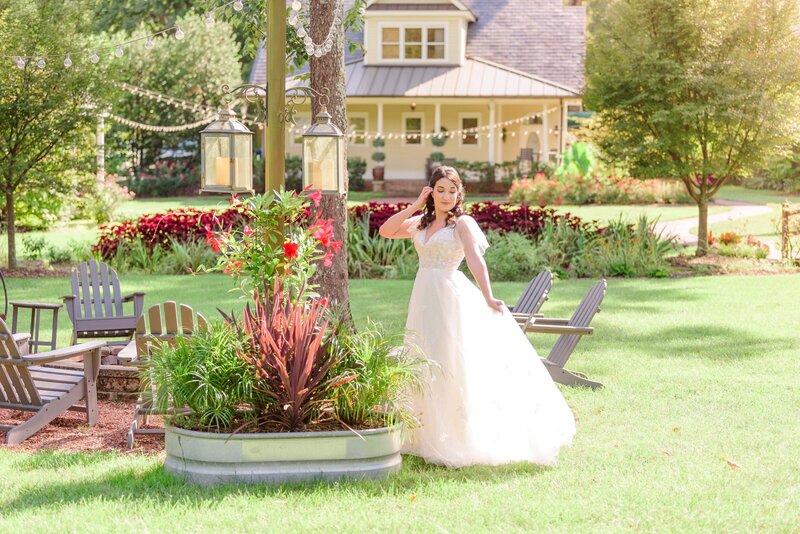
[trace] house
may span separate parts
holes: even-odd
[[[567,146],[567,112],[581,110],[585,45],[585,8],[573,0],[375,0],[367,3],[363,31],[350,37],[362,44],[362,50],[346,56],[346,86],[349,129],[348,155],[364,157],[372,167],[373,139],[381,135],[384,140],[386,190],[417,190],[425,176],[426,162],[431,152],[442,151],[448,159],[497,163],[522,159],[557,162]],[[300,155],[302,134],[310,120],[308,108],[299,111],[297,127],[287,129],[287,152]],[[249,82],[265,84],[264,52],[260,49]],[[437,131],[447,135],[443,148],[434,147],[430,139]],[[291,76],[287,81],[287,88],[299,82]]]

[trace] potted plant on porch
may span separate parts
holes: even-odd
[[[376,163],[372,170],[373,182],[373,191],[384,191],[384,167],[383,163],[385,160],[385,153],[381,150],[385,145],[385,140],[381,137],[377,137],[373,140],[372,144],[376,151],[371,156],[372,160]]]
[[[318,297],[308,280],[317,267],[326,268],[341,243],[333,239],[332,222],[312,213],[311,202],[319,203],[319,192],[300,196],[282,192],[275,197],[255,197],[241,204],[249,222],[241,229],[207,229],[207,242],[219,252],[217,267],[235,277],[248,302],[243,314],[228,314],[205,332],[157,347],[151,356],[155,406],[162,412],[173,411],[166,424],[166,469],[194,483],[209,484],[241,481],[278,483],[293,481],[387,476],[400,468],[400,442],[402,427],[415,422],[408,409],[407,394],[420,388],[421,361],[393,350],[396,340],[386,336],[374,325],[355,333],[348,323],[339,320],[327,301]]]

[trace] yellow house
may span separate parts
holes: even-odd
[[[456,160],[498,163],[523,159],[558,162],[568,143],[567,112],[580,111],[585,43],[585,8],[568,0],[373,0],[367,4],[363,32],[347,36],[363,44],[361,50],[346,57],[346,87],[348,122],[348,155],[363,157],[369,164],[366,180],[371,179],[373,141],[377,136],[384,139],[386,189],[390,191],[416,191],[425,177],[427,158],[437,150]],[[300,136],[310,121],[308,108],[299,111],[297,126],[287,130],[287,152],[300,155]],[[263,49],[259,51],[249,82],[265,84]],[[430,139],[438,131],[447,137],[444,147],[436,148]],[[289,77],[287,88],[299,82]]]

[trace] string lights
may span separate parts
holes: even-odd
[[[290,12],[288,19],[288,23],[295,28],[296,34],[303,42],[308,56],[320,57],[331,51],[333,46],[333,32],[335,28],[340,22],[338,15],[335,15],[333,23],[329,29],[327,34],[322,43],[318,44],[313,41],[309,29],[305,26],[304,21],[310,20],[310,4],[311,0],[293,0]]]

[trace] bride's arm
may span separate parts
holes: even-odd
[[[426,201],[433,189],[429,187],[425,187],[416,201],[403,210],[397,213],[385,221],[379,229],[379,235],[385,238],[392,239],[410,238],[412,235],[408,229],[416,222],[408,219],[415,213],[424,207]]]
[[[457,230],[464,249],[467,265],[478,285],[488,306],[498,311],[503,312],[505,305],[502,300],[494,298],[491,287],[488,270],[485,261],[481,252],[481,246],[477,241],[474,235],[467,226],[467,220],[463,216],[457,223]]]

